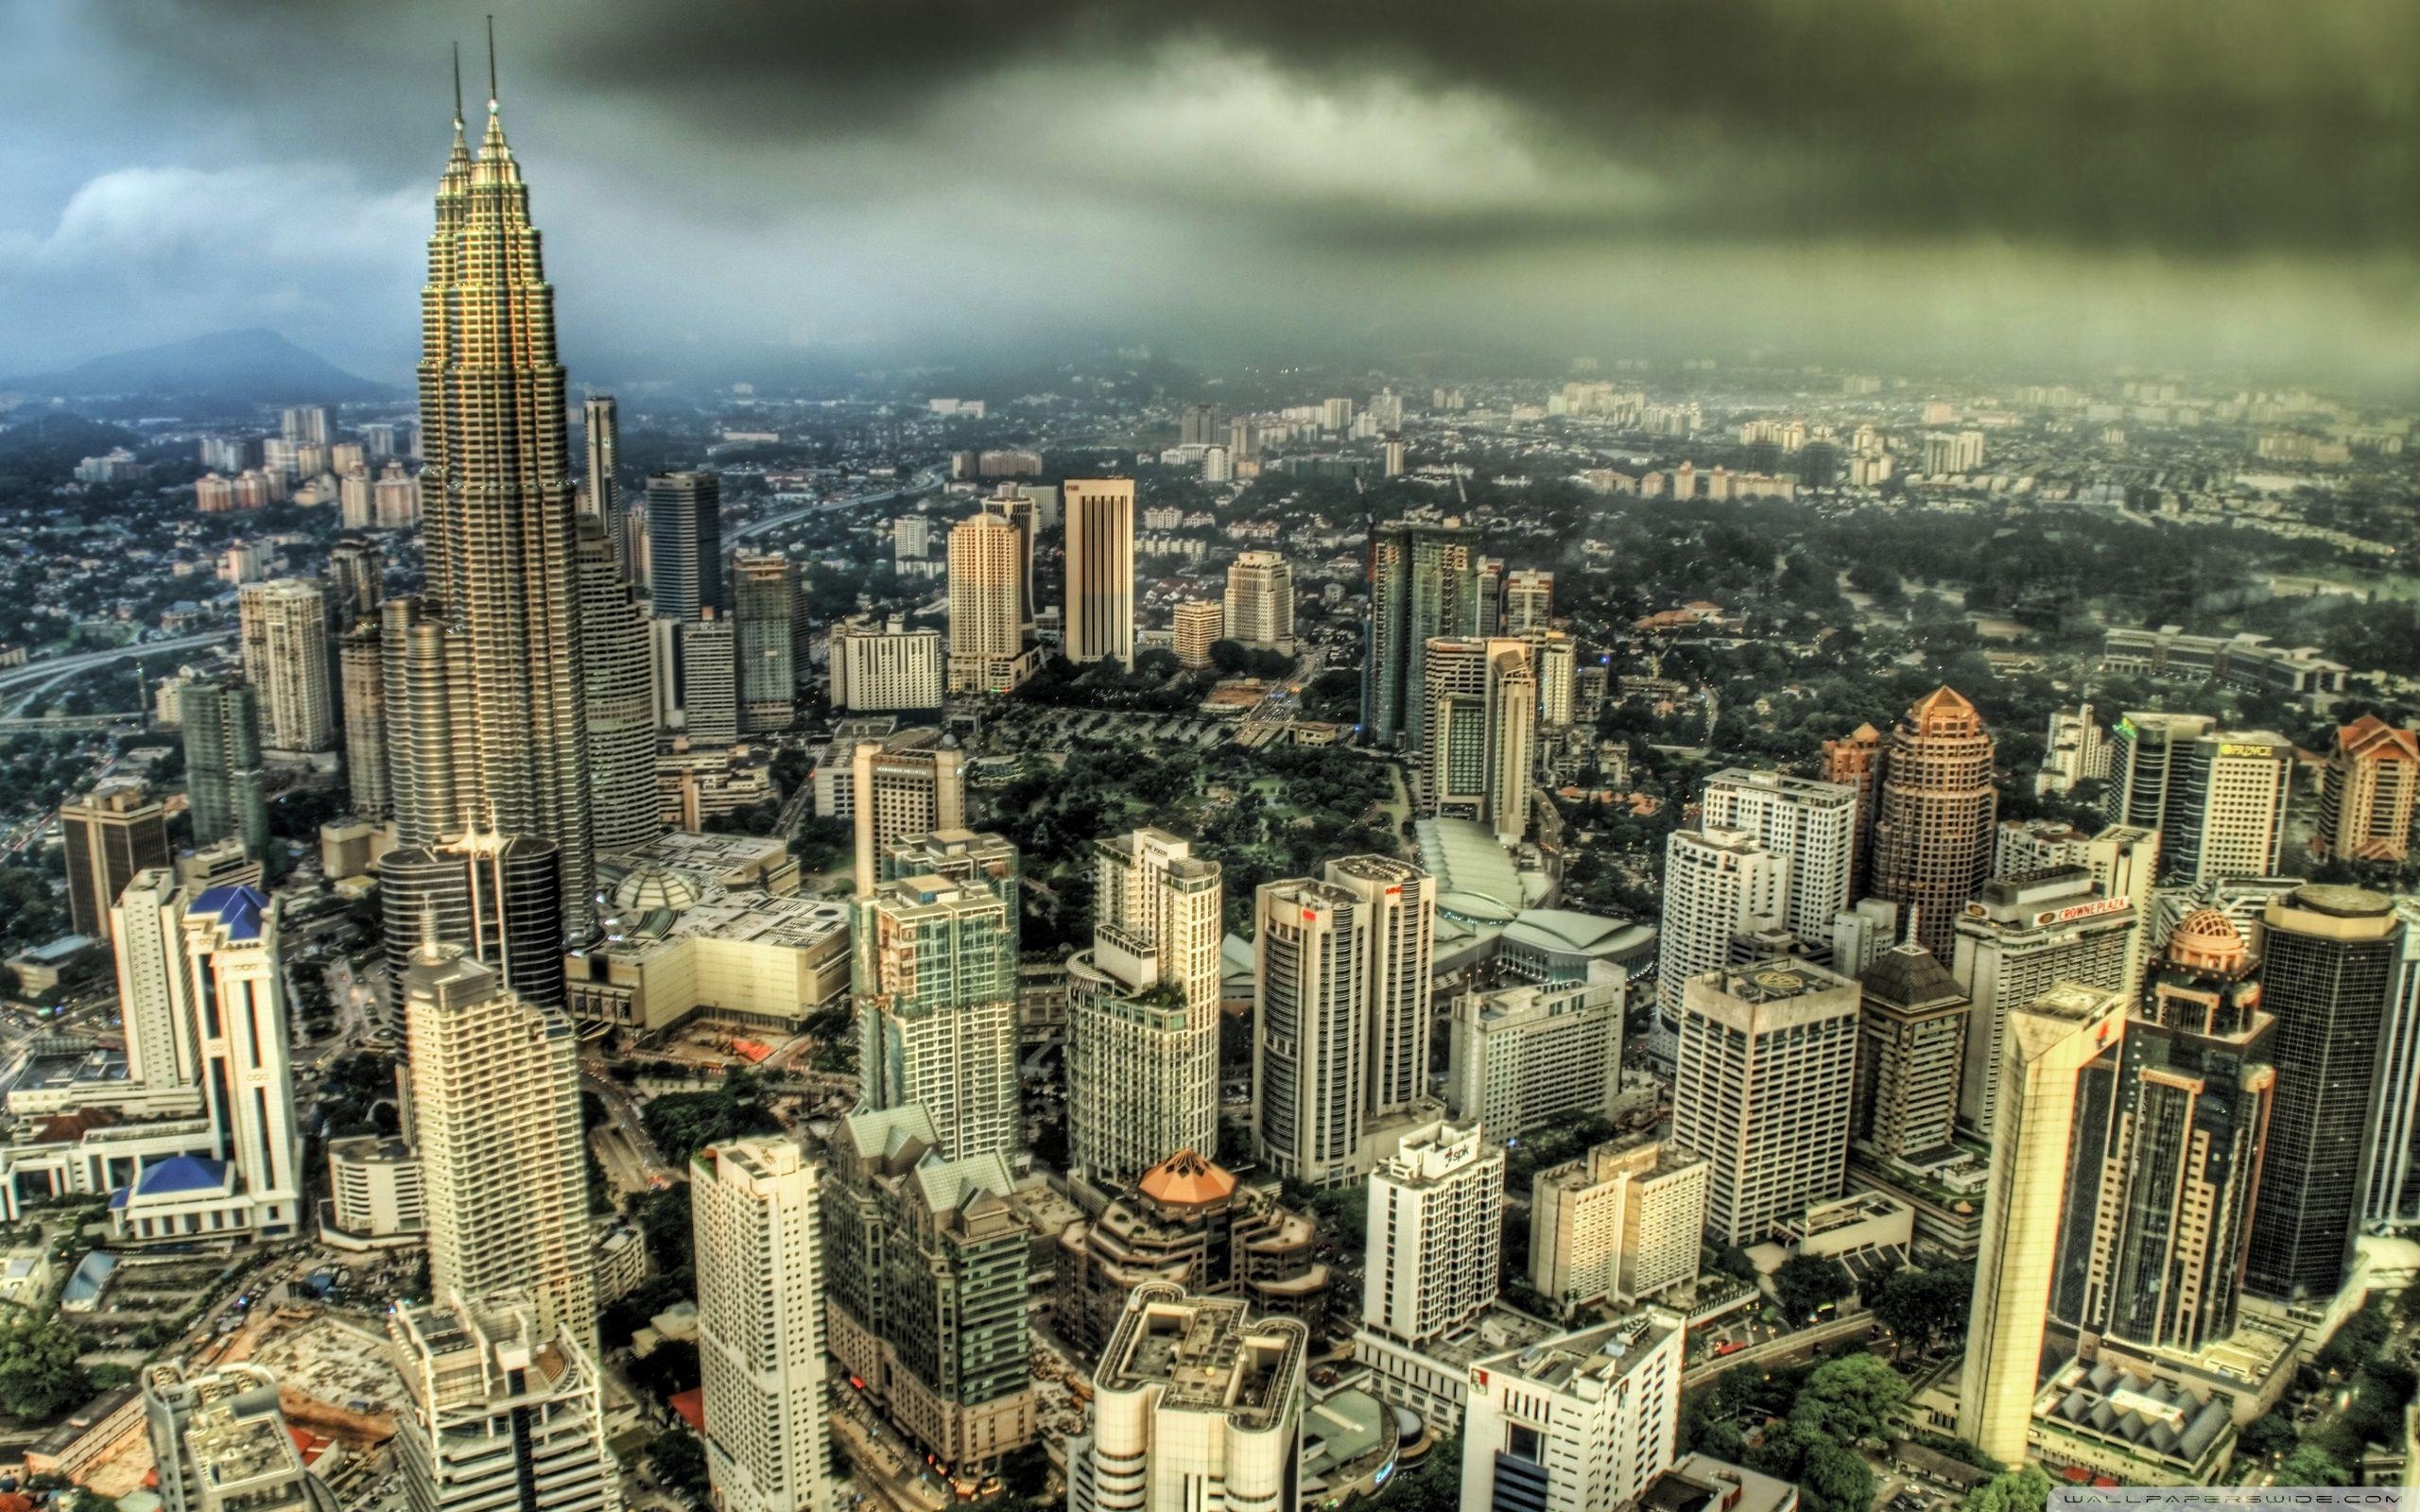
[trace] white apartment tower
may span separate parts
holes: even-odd
[[[891,618],[879,627],[866,622],[833,627],[827,646],[831,704],[856,712],[915,711],[940,708],[945,699],[946,662],[941,631],[932,628],[909,629],[900,618]]]
[[[1096,1369],[1089,1430],[1067,1442],[1069,1512],[1137,1512],[1141,1509],[1224,1508],[1228,1512],[1292,1512],[1299,1486],[1306,1358],[1311,1340],[1304,1323],[1288,1317],[1251,1319],[1246,1302],[1231,1297],[1195,1297],[1171,1281],[1149,1281],[1135,1288]]]
[[[1429,640],[1425,662],[1426,768],[1422,778],[1428,814],[1488,822],[1504,844],[1517,843],[1529,827],[1540,691],[1528,643],[1520,640],[1453,637]]]
[[[1290,564],[1282,554],[1256,550],[1240,553],[1228,571],[1224,597],[1225,637],[1251,648],[1291,654],[1294,648],[1294,593]]]
[[[259,692],[262,745],[270,750],[317,753],[335,747],[336,703],[331,685],[330,631],[326,594],[319,583],[297,577],[244,584],[237,598],[239,635],[245,677]]]
[[[1676,1456],[1685,1322],[1679,1314],[1651,1307],[1539,1345],[1476,1360],[1463,1432],[1460,1504],[1464,1512],[1601,1512],[1609,1508],[1653,1505],[1643,1495]]]
[[[1358,855],[1328,863],[1323,880],[1293,879],[1263,885],[1256,896],[1253,1125],[1257,1146],[1276,1173],[1321,1185],[1354,1179],[1369,1172],[1375,1153],[1368,1139],[1377,1122],[1408,1111],[1425,1090],[1431,1002],[1435,882],[1426,872],[1392,858]]]
[[[1118,1190],[1179,1151],[1216,1150],[1218,1140],[1219,987],[1224,894],[1219,865],[1192,857],[1189,843],[1161,830],[1144,829],[1097,843],[1094,944],[1068,961],[1068,1131],[1072,1166],[1104,1186]]]
[[[596,1334],[596,1310],[589,1247],[578,1044],[571,1021],[560,1011],[528,1003],[506,988],[493,970],[451,945],[428,944],[416,951],[405,974],[404,1001],[415,1127],[427,1207],[431,1285],[435,1297],[522,1293],[545,1334],[560,1330],[588,1351]]]
[[[1594,1147],[1582,1159],[1539,1172],[1532,1177],[1530,1281],[1542,1295],[1566,1309],[1608,1298],[1624,1306],[1695,1279],[1699,1272],[1710,1168],[1705,1159],[1668,1142],[1651,1141],[1626,1145],[1615,1142]]]
[[[1134,656],[1134,482],[1130,479],[1070,479],[1063,485],[1065,576],[1064,649],[1067,660],[1080,664],[1111,659],[1131,669]]]
[[[1657,1022],[1651,1036],[1651,1053],[1667,1066],[1671,1062],[1686,982],[1731,963],[1734,939],[1740,935],[1777,928],[1785,917],[1789,898],[1790,864],[1746,832],[1711,828],[1701,831],[1676,831],[1668,838],[1666,877],[1658,943]]]
[[[1497,1297],[1504,1203],[1504,1150],[1485,1141],[1478,1125],[1440,1122],[1406,1134],[1393,1156],[1379,1164],[1369,1179],[1363,1328],[1397,1344],[1416,1346],[1439,1339],[1480,1316]]]
[[[1716,774],[1705,782],[1703,804],[1703,829],[1743,832],[1754,837],[1769,853],[1789,861],[1789,886],[1781,922],[1808,946],[1827,940],[1835,918],[1852,906],[1851,885],[1857,825],[1857,792],[1850,785],[1735,767]]]
[[[395,1436],[410,1512],[619,1512],[618,1466],[607,1447],[601,1381],[594,1354],[572,1331],[546,1325],[527,1297],[508,1293],[479,1299],[452,1296],[432,1304],[400,1307],[389,1316],[389,1332],[411,1404]]]
[[[1812,1204],[1841,1196],[1845,1179],[1861,996],[1858,983],[1807,963],[1789,960],[1707,973],[1685,983],[1670,1137],[1710,1161],[1706,1230],[1717,1245],[1743,1246],[1758,1242]]]
[[[707,1466],[717,1512],[824,1512],[830,1505],[823,1274],[819,1204],[821,1175],[792,1138],[768,1137],[734,1141],[699,1151],[690,1165]]]

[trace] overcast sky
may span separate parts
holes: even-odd
[[[971,345],[1142,341],[1211,364],[1451,353],[1738,358],[1759,346],[1793,361],[1959,363],[2014,374],[2103,371],[2123,362],[2420,392],[2420,9],[2406,0],[1244,0],[1181,7],[1115,0],[501,0],[503,116],[532,186],[569,363],[625,374],[652,352],[757,342],[945,361]],[[240,325],[265,324],[373,377],[406,376],[432,191],[449,136],[448,44],[462,41],[474,116],[486,92],[482,7],[300,0],[0,0],[0,88],[13,109],[0,139],[0,371]]]

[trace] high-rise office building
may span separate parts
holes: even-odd
[[[535,1005],[505,987],[498,973],[452,946],[429,943],[416,952],[405,975],[405,1011],[415,1136],[425,1188],[431,1289],[437,1297],[526,1293],[544,1330],[563,1332],[593,1352],[597,1310],[588,1238],[586,1177],[578,1045],[572,1022],[560,1010]]]
[[[1290,564],[1281,553],[1255,550],[1240,553],[1228,569],[1223,602],[1225,636],[1251,649],[1270,650],[1290,655],[1294,648],[1294,592]]]
[[[2210,716],[2129,710],[2117,724],[2107,810],[2113,820],[2161,832],[2161,875],[2187,882],[2274,874],[2279,870],[2295,762],[2292,745],[2273,731],[2221,731]]]
[[[1430,640],[1485,634],[1480,610],[1475,534],[1450,520],[1441,526],[1397,523],[1374,527],[1370,539],[1371,611],[1367,626],[1361,704],[1362,738],[1371,743],[1424,751],[1426,747],[1426,656]]]
[[[604,521],[585,516],[578,523],[575,538],[588,742],[591,835],[595,853],[620,853],[649,843],[663,832],[656,789],[657,715],[648,618],[635,597]],[[592,463],[596,418],[592,407]]]
[[[694,747],[725,747],[738,741],[741,727],[736,633],[733,621],[719,611],[707,609],[699,619],[651,619],[648,623],[657,726],[666,738],[682,735]]]
[[[561,902],[560,849],[549,842],[524,836],[500,836],[476,830],[452,840],[392,850],[380,859],[380,904],[390,1005],[399,1018],[406,1010],[405,984],[418,950],[431,941],[462,948],[471,957],[496,971],[504,988],[536,1006],[560,1009],[567,1004],[564,961],[566,931]]]
[[[1253,1124],[1257,1148],[1276,1174],[1316,1184],[1331,1184],[1366,1175],[1376,1156],[1367,1138],[1380,1121],[1408,1111],[1426,1090],[1436,879],[1392,857],[1358,856],[1329,862],[1322,880],[1293,879],[1262,885],[1256,895]]]
[[[186,763],[186,782],[195,846],[201,847],[231,837],[240,841],[248,858],[266,859],[269,846],[266,784],[257,696],[252,687],[238,679],[221,678],[193,680],[178,690],[177,703]]]
[[[2349,1273],[2374,1117],[2404,933],[2390,898],[2361,888],[2313,885],[2268,904],[2260,932],[2261,1007],[2275,1020],[2267,1053],[2275,1072],[2275,1087],[2261,1161],[2243,1283],[2249,1291],[2279,1300],[2321,1306],[2336,1295]]]
[[[580,511],[597,520],[628,583],[635,588],[637,581],[618,470],[618,404],[612,394],[591,394],[582,401],[584,466],[579,495]]]
[[[1851,1122],[1861,992],[1856,982],[1806,962],[1771,962],[1691,978],[1685,986],[1673,1103],[1672,1140],[1709,1159],[1706,1230],[1719,1244],[1743,1246],[1760,1241],[1815,1203],[1840,1196],[1843,1188]]]
[[[1995,743],[1971,702],[1945,686],[1916,703],[1894,729],[1878,792],[1873,840],[1872,893],[1912,913],[1915,939],[1938,957],[1951,953],[1955,919],[1988,879],[1997,799],[1993,771]]]
[[[381,610],[382,693],[387,714],[389,789],[399,844],[422,846],[462,832],[480,816],[482,773],[471,684],[458,659],[467,649],[467,635],[426,612],[431,606],[420,597],[388,599]]]
[[[209,1131],[207,1154],[151,1161],[112,1197],[112,1228],[134,1243],[247,1233],[266,1239],[301,1235],[307,1218],[286,1033],[285,971],[276,906],[251,885],[210,888],[185,903],[181,914],[148,914],[141,921],[119,916],[128,929],[173,926],[181,937],[181,961],[166,964],[176,979],[153,985],[166,987],[180,1057],[190,1051]],[[147,897],[164,888],[164,875],[153,871],[139,879]]]
[[[1543,730],[1563,730],[1574,725],[1578,694],[1577,646],[1570,636],[1563,631],[1531,628],[1519,636],[1530,646],[1530,661],[1539,684],[1538,722]]]
[[[1833,919],[1851,907],[1857,805],[1857,790],[1844,784],[1808,780],[1774,771],[1733,767],[1708,778],[1703,795],[1702,824],[1705,830],[1743,832],[1754,837],[1768,853],[1789,861],[1789,885],[1781,922],[1811,948],[1828,939]]]
[[[1214,441],[1219,434],[1215,408],[1207,403],[1193,403],[1185,405],[1179,411],[1180,430],[1179,445],[1205,445]]]
[[[853,989],[861,1033],[861,1106],[875,1110],[916,1105],[927,1110],[942,1153],[949,1158],[1014,1153],[1021,1132],[1016,1033],[1019,986],[1015,930],[1009,905],[993,886],[926,875],[897,879],[860,895],[855,902]]]
[[[336,728],[335,706],[330,686],[329,624],[326,596],[320,584],[306,579],[287,578],[244,584],[238,594],[239,635],[245,678],[259,694],[262,741],[271,750],[315,753],[333,748]]]
[[[1305,1370],[1312,1337],[1302,1322],[1289,1318],[1253,1318],[1244,1299],[1191,1296],[1179,1284],[1152,1280],[1135,1288],[1093,1375],[1094,1394],[1088,1431],[1068,1440],[1069,1512],[1117,1512],[1121,1509],[1207,1504],[1203,1487],[1215,1487],[1222,1507],[1284,1509],[1300,1495]]]
[[[1093,947],[1068,960],[1067,1115],[1071,1167],[1106,1188],[1121,1188],[1179,1151],[1216,1149],[1218,1142],[1220,944],[1223,936],[1223,890],[1219,865],[1192,857],[1190,844],[1161,830],[1142,829],[1097,843]]]
[[[1065,569],[1064,651],[1068,660],[1080,664],[1113,659],[1131,669],[1134,654],[1134,485],[1132,479],[1069,479],[1063,486],[1065,515]]]
[[[157,1475],[159,1503],[164,1512],[309,1512],[333,1504],[336,1498],[307,1469],[281,1406],[278,1378],[258,1365],[232,1363],[208,1370],[189,1370],[182,1360],[147,1365],[141,1373],[141,1400]]]
[[[2389,991],[2379,1047],[2378,1092],[2370,1125],[2362,1217],[2364,1223],[2404,1229],[2420,1224],[2420,898],[2401,897],[2394,903],[2402,950]]]
[[[575,503],[562,369],[555,343],[553,289],[544,281],[538,232],[528,215],[528,192],[492,100],[477,160],[472,159],[459,120],[438,192],[422,306],[424,347],[419,369],[426,583],[419,617],[444,627],[432,641],[389,649],[388,711],[393,768],[412,771],[410,798],[397,776],[399,835],[419,844],[477,820],[493,831],[550,840],[562,849],[565,916],[584,927],[590,914],[593,875],[583,671],[575,576]],[[473,781],[453,783],[434,833],[408,833],[404,816],[426,817],[440,764]],[[421,663],[413,679],[396,678],[394,658],[407,653]]]
[[[1512,982],[1485,989],[1468,985],[1450,1001],[1446,1098],[1456,1115],[1482,1123],[1490,1139],[1515,1139],[1575,1120],[1616,1117],[1620,1109],[1621,1037],[1627,999],[1627,973],[1610,963],[1592,963],[1583,981]]]
[[[981,508],[1007,521],[1017,532],[1015,546],[1020,582],[1017,623],[1024,633],[1031,634],[1039,607],[1035,594],[1033,575],[1036,547],[1042,529],[1057,525],[1058,489],[1054,486],[1016,485],[1003,482],[994,495],[982,501]]]
[[[373,525],[379,529],[408,529],[421,524],[424,510],[422,484],[420,478],[408,472],[400,460],[389,460],[382,469],[373,486]]]
[[[650,603],[650,614],[661,619],[693,619],[707,608],[728,612],[721,538],[719,473],[694,471],[650,475],[646,484]]]
[[[280,438],[298,445],[326,445],[331,439],[327,410],[321,405],[301,405],[283,408],[280,418]]]
[[[731,566],[737,641],[740,719],[743,731],[752,733],[786,729],[796,718],[797,648],[804,619],[804,605],[796,566],[782,555],[742,553],[734,556]]]
[[[1428,644],[1425,662],[1426,765],[1422,775],[1425,807],[1431,815],[1487,822],[1503,844],[1516,844],[1530,828],[1539,691],[1528,643],[1511,639],[1441,638]]]
[[[941,708],[945,698],[947,660],[941,631],[930,627],[909,628],[902,619],[894,617],[879,625],[862,622],[833,626],[827,641],[831,703],[836,707],[858,712],[916,711]]]
[[[507,1292],[480,1298],[443,1294],[428,1304],[398,1306],[389,1316],[389,1332],[410,1404],[395,1435],[409,1512],[617,1512],[622,1503],[616,1462],[608,1447],[602,1379],[592,1347],[578,1330],[545,1321],[543,1310],[524,1294]]]
[[[1007,691],[998,684],[1014,679],[1013,667],[1022,653],[1030,595],[1028,535],[1009,514],[987,508],[957,523],[948,536],[948,692]]]
[[[1482,1357],[1472,1364],[1469,1406],[1463,1428],[1459,1505],[1465,1512],[1588,1512],[1622,1506],[1691,1505],[1655,1501],[1650,1492],[1675,1462],[1686,1323],[1681,1315],[1661,1309],[1648,1308],[1534,1345]]]
[[[126,1042],[128,1081],[150,1091],[199,1085],[199,1043],[189,1004],[190,991],[181,922],[186,900],[174,874],[164,867],[147,868],[131,877],[112,908],[112,931],[120,1016]]]
[[[374,540],[349,536],[332,544],[323,575],[327,585],[328,621],[331,629],[341,634],[365,620],[374,621],[384,597],[385,554]]]
[[[2130,995],[2135,990],[2142,945],[2140,900],[2105,892],[2083,865],[2067,865],[1992,879],[1956,921],[1951,973],[1971,1003],[1959,1095],[1959,1124],[1969,1132],[1989,1141],[1996,1113],[1998,1077],[2010,1013],[2039,1000],[2054,984],[2065,983]]]
[[[2420,800],[2420,731],[2390,726],[2373,713],[2340,729],[2321,780],[2321,818],[2318,841],[2329,854],[2349,860],[2400,862],[2410,855],[2415,803]]]
[[[1868,897],[1873,851],[1873,830],[1878,807],[1880,782],[1887,759],[1882,734],[1870,724],[1862,724],[1848,736],[1824,740],[1822,749],[1824,781],[1853,788],[1857,796],[1857,816],[1852,859],[1851,894],[1856,900]]]
[[[1995,879],[2016,879],[2049,868],[2083,867],[2091,873],[2094,885],[2109,897],[2125,897],[2146,904],[2158,882],[2159,833],[2117,823],[2087,832],[2057,819],[2040,818],[2030,820],[2002,820],[1996,831],[1993,871]]]
[[[884,742],[861,741],[851,755],[856,892],[865,895],[875,886],[877,859],[898,838],[966,828],[962,754],[957,747],[936,744],[909,744],[895,737]]]
[[[913,1104],[851,1114],[835,1132],[821,1196],[831,1351],[869,1400],[948,1473],[977,1472],[1032,1441],[1038,1425],[1028,1355],[1028,1291],[1031,1251],[1030,1231],[1008,1204],[1015,1177],[1000,1149],[948,1159],[930,1113]]]
[[[1565,1310],[1605,1299],[1627,1305],[1694,1279],[1699,1275],[1710,1167],[1704,1158],[1668,1142],[1651,1140],[1629,1144],[1611,1143],[1595,1146],[1581,1159],[1535,1173],[1531,1188],[1531,1282],[1540,1293]]]
[[[1502,633],[1514,636],[1547,628],[1552,617],[1553,572],[1534,569],[1520,569],[1507,574],[1502,590]]]
[[[2234,1332],[2275,1074],[2267,1058],[2273,1020],[2260,1006],[2259,963],[2237,927],[2222,914],[2207,909],[2189,916],[2171,933],[2130,1019],[2113,1086],[2088,1092],[2091,1115],[2079,1138],[2077,1189],[2068,1199],[2068,1239],[2053,1309],[2064,1320],[2146,1348],[2193,1352]]]
[[[823,1512],[831,1505],[825,1367],[825,1297],[821,1213],[821,1174],[792,1137],[746,1138],[705,1147],[689,1163],[707,1469],[716,1506],[725,1512]]]
[[[1952,975],[1924,948],[1910,942],[1887,951],[1857,976],[1862,992],[1851,1142],[1881,1160],[1917,1168],[1952,1147],[1970,1002]]]
[[[1172,647],[1180,666],[1188,670],[1201,670],[1213,665],[1212,646],[1226,636],[1226,612],[1220,602],[1209,599],[1187,599],[1179,601],[1171,610]]]
[[[2098,1181],[2088,1162],[2070,1167],[2076,1135],[2093,1121],[2084,1104],[2091,1091],[2111,1086],[2130,1018],[2124,992],[2061,983],[2009,1014],[1994,1079],[2003,1090],[2004,1109],[1991,1129],[1990,1184],[1971,1305],[1958,1422],[1958,1435],[1988,1453],[2015,1464],[2025,1458],[2073,1180]],[[2086,1067],[2102,1068],[2087,1089]]]
[[[385,656],[380,626],[374,620],[359,623],[337,639],[337,664],[343,728],[346,778],[353,814],[375,823],[390,816],[392,806],[384,680]]]
[[[1731,964],[1739,936],[1780,928],[1790,897],[1789,860],[1772,853],[1753,835],[1741,831],[1715,829],[1674,832],[1668,838],[1657,957],[1657,1016],[1651,1032],[1650,1054],[1668,1067],[1675,1055],[1685,983]]]
[[[71,926],[76,933],[105,943],[113,937],[112,912],[125,887],[140,870],[168,867],[172,860],[166,832],[166,807],[140,779],[110,779],[60,809]]]
[[[1478,1125],[1439,1122],[1407,1133],[1392,1155],[1376,1165],[1368,1183],[1363,1329],[1398,1345],[1415,1347],[1435,1341],[1478,1318],[1498,1297],[1504,1204],[1504,1149],[1484,1140]]]

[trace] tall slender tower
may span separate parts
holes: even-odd
[[[1955,919],[1989,878],[1996,807],[1993,770],[1995,744],[1971,701],[1945,686],[1914,704],[1894,730],[1880,787],[1873,837],[1873,895],[1915,910],[1916,940],[1938,958],[1953,954]]]
[[[330,687],[329,620],[326,595],[319,583],[308,579],[284,578],[243,585],[237,599],[244,675],[259,693],[263,744],[272,750],[315,753],[333,748],[337,715]]]
[[[452,740],[473,753],[475,792],[458,795],[478,812],[445,816],[449,826],[475,817],[496,832],[544,838],[561,847],[566,915],[577,929],[590,918],[593,871],[582,649],[575,568],[575,495],[567,431],[564,369],[557,359],[552,287],[544,281],[539,232],[529,218],[528,190],[504,135],[492,83],[487,124],[476,160],[469,152],[458,104],[455,138],[438,191],[423,300],[424,349],[419,369],[429,617],[442,624],[453,651],[444,658],[446,679],[465,684],[469,696],[455,697]],[[399,709],[419,716],[421,704],[390,701],[390,725]],[[392,743],[434,757],[425,741]]]
[[[731,575],[737,644],[737,672],[741,727],[747,732],[786,730],[795,718],[796,652],[802,610],[797,566],[782,554],[740,554],[732,558]]]
[[[1112,659],[1131,669],[1134,655],[1134,485],[1132,479],[1068,480],[1066,493],[1064,649],[1068,660],[1081,664]]]
[[[1361,705],[1362,738],[1367,742],[1418,750],[1425,747],[1427,712],[1424,705],[1428,643],[1435,638],[1483,634],[1474,534],[1450,519],[1441,526],[1397,523],[1373,527],[1369,546],[1370,614],[1367,625]]]
[[[579,590],[591,799],[591,833],[596,852],[609,854],[646,845],[663,833],[655,768],[657,730],[653,672],[647,617],[634,597],[605,524],[585,516],[578,524],[576,568]]]

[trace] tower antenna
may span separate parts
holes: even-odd
[[[453,58],[454,122],[458,128],[463,121],[458,40],[452,46]]]
[[[490,90],[489,102],[492,111],[497,102],[496,62],[493,18],[493,12],[487,15],[488,45],[490,71]]]

